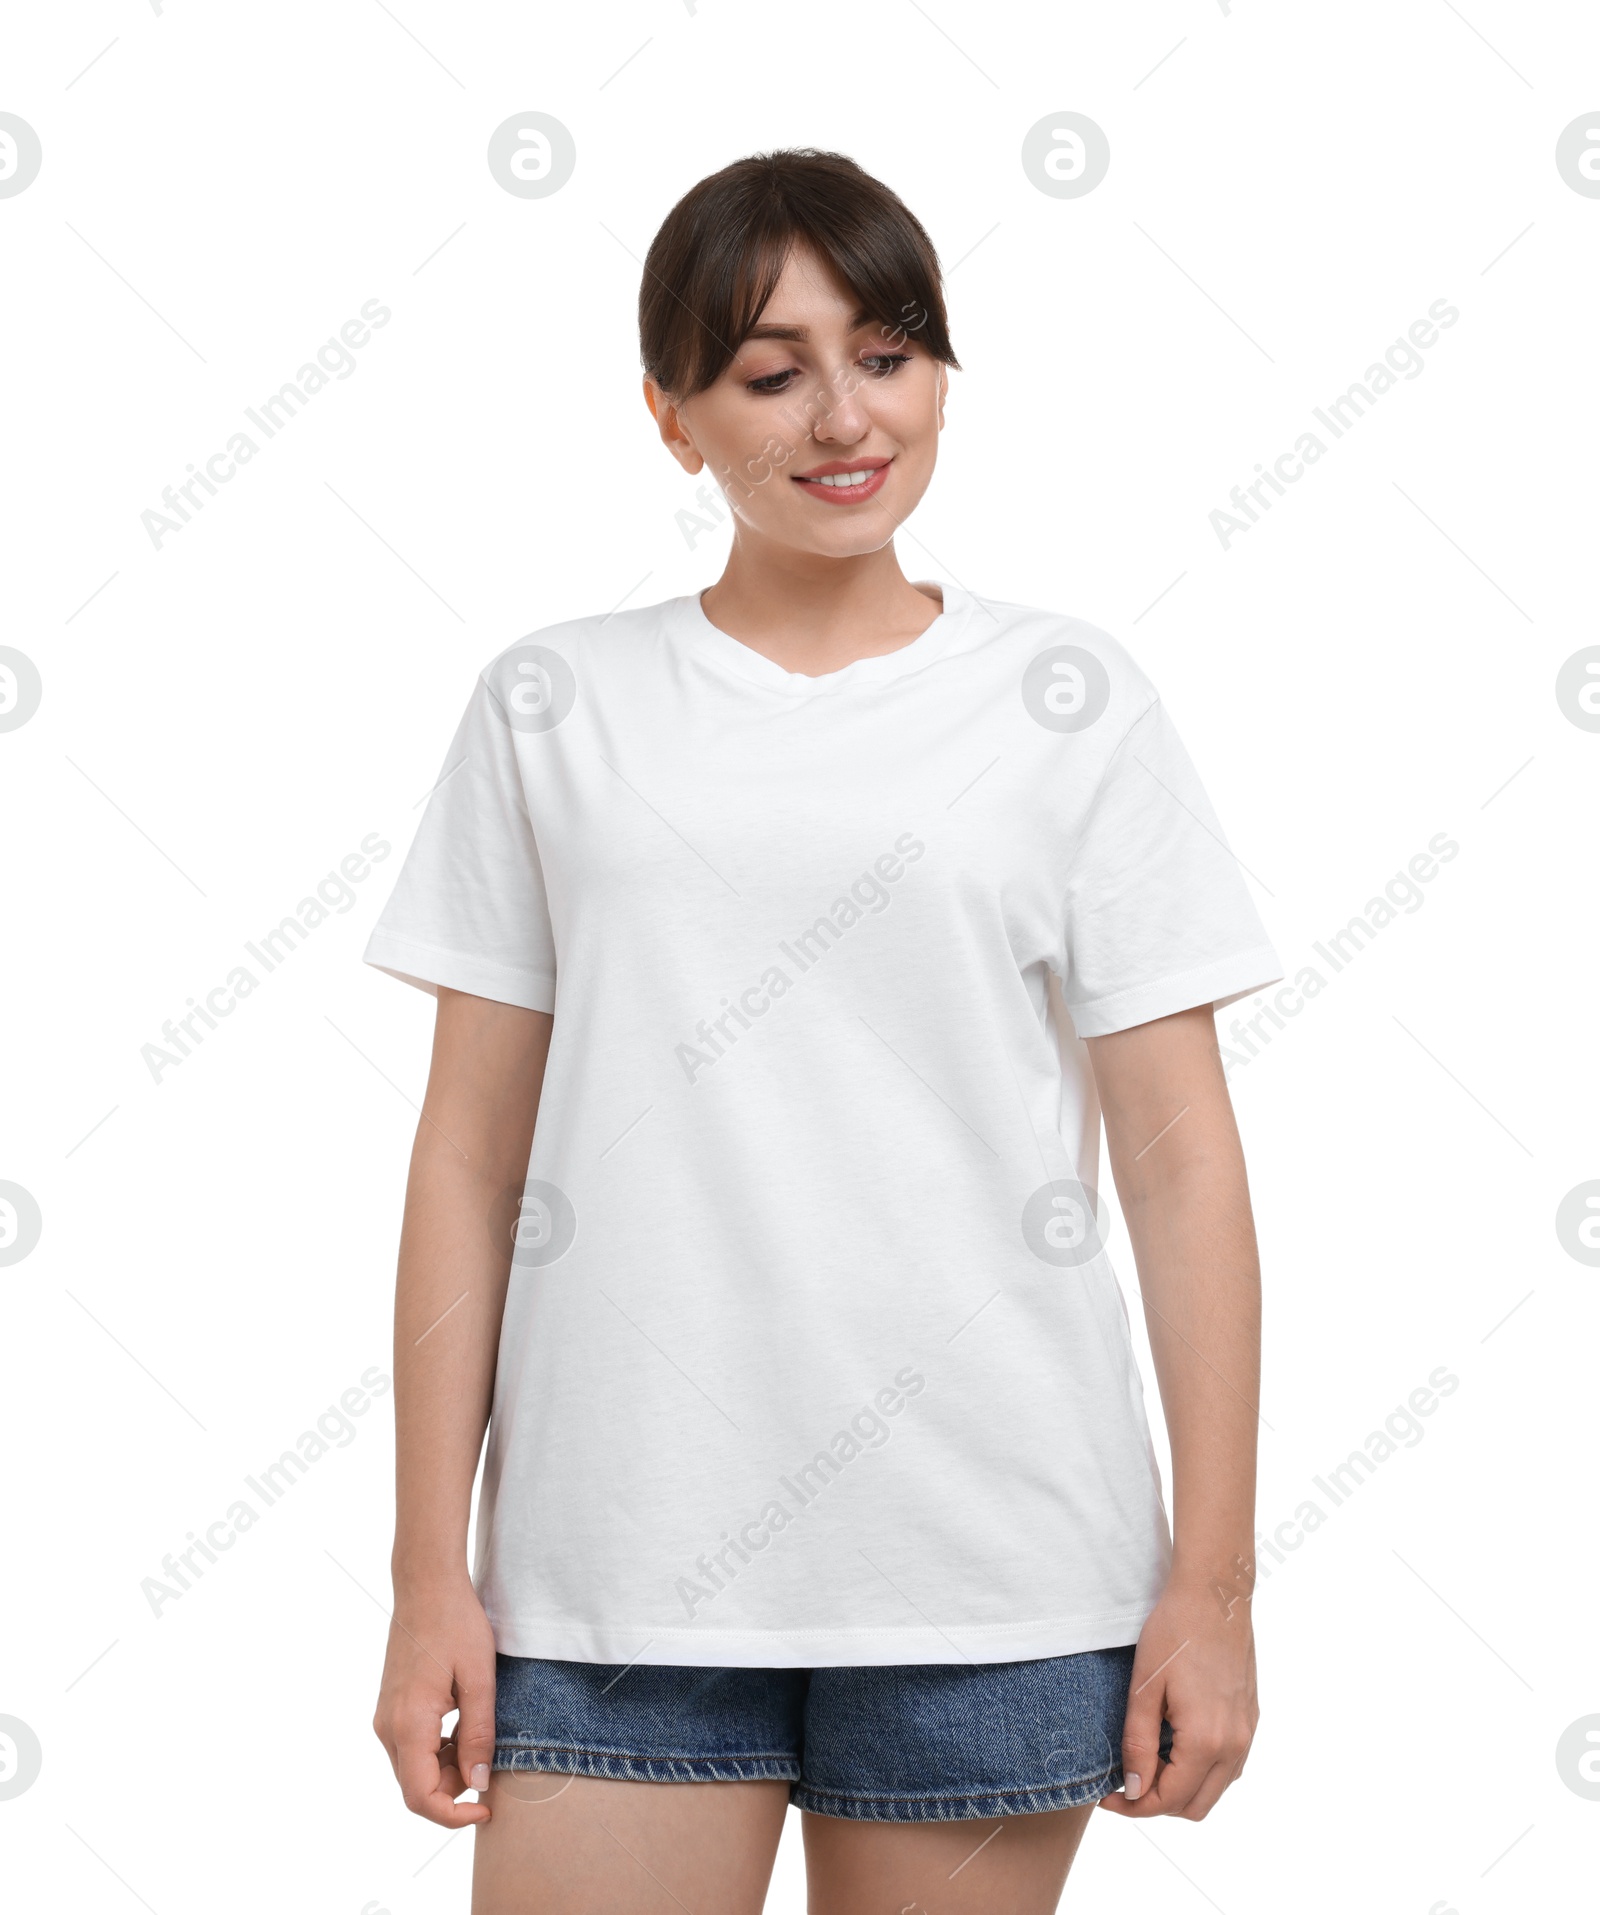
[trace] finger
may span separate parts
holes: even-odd
[[[1199,1820],[1208,1814],[1234,1779],[1235,1771],[1231,1759],[1224,1759],[1213,1764],[1183,1808],[1177,1812],[1186,1819]]]
[[[1219,1737],[1203,1737],[1175,1726],[1171,1759],[1161,1771],[1153,1790],[1147,1792],[1136,1805],[1136,1812],[1151,1815],[1186,1815],[1213,1771],[1223,1762],[1224,1751]]]
[[[1175,1730],[1169,1759],[1161,1762],[1152,1782],[1145,1784],[1131,1801],[1126,1796],[1106,1798],[1100,1805],[1133,1818],[1149,1818],[1180,1813],[1198,1790],[1216,1759],[1214,1751],[1202,1747],[1192,1735],[1186,1739],[1180,1731]]]
[[[1143,1677],[1137,1661],[1130,1682],[1130,1693],[1122,1740],[1122,1759],[1124,1775],[1123,1796],[1125,1802],[1131,1805],[1156,1784],[1160,1763],[1160,1735],[1166,1697],[1165,1683],[1159,1670]]]
[[[1153,1782],[1147,1782],[1142,1777],[1139,1793],[1132,1800],[1127,1796],[1126,1786],[1122,1792],[1103,1797],[1097,1805],[1102,1809],[1131,1818],[1154,1817],[1171,1811],[1166,1805],[1168,1790],[1163,1786],[1172,1765],[1168,1760],[1157,1763],[1157,1773]]]
[[[454,1829],[489,1819],[487,1807],[476,1803],[455,1803],[447,1780],[453,1774],[460,1794],[459,1774],[455,1771],[453,1750],[438,1743],[438,1722],[413,1724],[400,1732],[397,1745],[397,1772],[405,1805],[414,1813],[447,1828]]]
[[[492,1668],[486,1680],[457,1673],[459,1713],[455,1729],[458,1763],[465,1787],[482,1792],[488,1788],[495,1743],[495,1687]]]
[[[487,1773],[481,1784],[474,1784],[468,1780],[470,1772],[460,1755],[456,1739],[453,1735],[441,1744],[438,1752],[439,1774],[439,1793],[454,1802],[475,1786],[479,1788],[481,1796],[488,1786]]]
[[[451,1735],[441,1741],[436,1753],[439,1769],[440,1790],[454,1798],[465,1792],[466,1786],[462,1776],[455,1737]]]

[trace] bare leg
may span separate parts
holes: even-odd
[[[699,1915],[760,1915],[787,1809],[789,1784],[777,1781],[652,1783],[494,1770],[486,1797],[492,1818],[477,1828],[471,1915],[659,1915],[674,1915],[686,1906]]]
[[[869,1822],[805,1813],[802,1818],[808,1881],[808,1904],[814,1915],[982,1915],[1052,1915],[1094,1805],[1056,1811],[982,1820],[911,1823]]]

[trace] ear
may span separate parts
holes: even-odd
[[[941,362],[938,368],[936,395],[936,416],[938,429],[943,430],[945,423],[945,404],[948,392],[948,368]]]
[[[705,460],[695,447],[686,427],[679,409],[654,379],[646,375],[642,383],[645,401],[655,421],[662,441],[687,473],[694,476],[704,468]]]

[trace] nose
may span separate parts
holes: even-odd
[[[814,436],[820,442],[848,446],[859,442],[867,436],[871,427],[870,411],[866,403],[866,387],[859,369],[850,364],[840,367],[820,393],[821,415],[813,425]]]

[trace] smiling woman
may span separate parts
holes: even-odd
[[[748,158],[701,182],[673,209],[647,254],[638,310],[646,396],[665,443],[691,475],[709,465],[749,539],[814,551],[826,562],[881,552],[921,499],[932,476],[950,368],[955,367],[935,249],[921,225],[894,194],[844,156],[806,151]],[[902,582],[883,602],[883,638],[907,643],[928,620],[927,598]],[[702,601],[707,616],[755,627],[759,612],[726,577]],[[745,641],[768,651],[752,629]]]
[[[711,473],[733,518],[726,569],[701,593],[538,630],[483,669],[367,958],[439,997],[432,1075],[413,1156],[396,1303],[397,1513],[394,1622],[376,1722],[411,1807],[448,1828],[477,1823],[476,1915],[639,1908],[639,1858],[673,1903],[728,1915],[758,1911],[788,1804],[801,1808],[813,1906],[835,1915],[906,1905],[917,1880],[936,1881],[942,1915],[1053,1909],[1090,1810],[1203,1817],[1239,1771],[1256,1719],[1246,1563],[1252,1540],[1258,1277],[1244,1174],[1212,1014],[1281,972],[1189,758],[1150,681],[1115,639],[1078,620],[902,573],[894,538],[933,478],[954,360],[932,242],[896,195],[842,156],[803,151],[745,158],[690,189],[651,246],[639,303],[644,395],[662,442],[688,474]],[[1094,1179],[1101,1111],[1145,1296],[1175,1464],[1170,1531],[1119,1289],[1100,1238]],[[859,1469],[840,1415],[892,1376],[917,1408]],[[488,1425],[474,1574],[466,1573],[467,1502]],[[751,1528],[755,1510],[782,1510],[782,1548]],[[1004,1844],[970,1825],[1004,1817]]]

